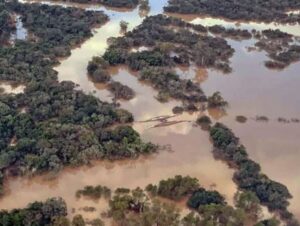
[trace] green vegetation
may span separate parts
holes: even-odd
[[[208,31],[214,34],[215,35],[221,35],[222,37],[234,39],[241,40],[248,39],[252,38],[252,34],[248,30],[244,30],[231,28],[226,28],[223,26],[219,25],[216,25],[208,27]]]
[[[0,172],[0,182],[3,182],[3,175],[14,175],[35,174],[43,172],[56,172],[67,165],[76,166],[88,163],[92,160],[107,158],[113,160],[123,158],[135,158],[141,154],[151,153],[157,149],[155,145],[143,142],[138,134],[129,126],[122,126],[122,124],[133,122],[133,116],[128,112],[118,108],[113,104],[109,104],[75,89],[75,85],[71,82],[57,82],[57,72],[52,69],[58,62],[58,57],[68,56],[72,47],[81,42],[92,35],[91,31],[92,27],[105,22],[108,18],[101,12],[93,12],[70,7],[66,8],[62,7],[34,4],[22,4],[14,1],[5,3],[6,9],[11,13],[19,14],[26,29],[35,37],[35,41],[16,41],[15,45],[0,48],[0,80],[26,85],[24,93],[16,95],[10,95],[4,94],[0,96]],[[11,145],[12,140],[16,140],[15,145]],[[19,110],[25,108],[25,112]]]
[[[246,192],[238,192],[235,196],[235,206],[245,211],[246,214],[252,218],[250,219],[256,220],[260,218],[262,213],[262,209],[260,205],[260,201],[257,196],[253,192],[249,191],[244,191]]]
[[[137,188],[132,190],[125,188],[119,188],[115,190],[112,197],[108,197],[109,209],[104,215],[113,220],[113,225],[126,226],[148,226],[159,225],[182,226],[224,225],[243,226],[247,222],[257,222],[261,210],[258,199],[254,193],[246,192],[239,192],[235,198],[236,204],[235,208],[226,204],[224,197],[216,191],[208,191],[200,187],[198,180],[187,176],[175,176],[175,177],[160,181],[158,186],[152,185],[148,185],[146,190],[151,193],[150,197],[142,188]],[[35,202],[24,209],[0,212],[0,224],[4,226],[25,226],[30,225],[43,226],[47,225],[52,226],[84,226],[86,225],[99,226],[105,225],[101,219],[86,220],[80,215],[75,215],[71,221],[66,218],[66,205],[62,199],[50,199],[44,203]],[[176,206],[176,202],[171,202],[164,199],[159,199],[156,195],[169,199],[178,201],[184,197],[188,198],[187,206],[194,209],[182,218],[180,212]],[[102,195],[105,187],[99,186],[94,187],[90,186],[86,186],[83,190],[78,191],[76,194],[98,198]],[[265,225],[276,226],[277,219],[270,219],[259,222],[256,226],[263,226]],[[87,210],[95,211],[94,207],[86,207]]]
[[[149,197],[139,188],[131,191],[126,189],[121,189],[127,192],[119,192],[114,195],[110,202],[109,216],[119,225],[140,225],[144,226],[161,225],[186,226],[221,225],[244,226],[249,220],[254,223],[258,221],[261,208],[258,199],[254,193],[246,192],[240,192],[235,196],[236,206],[234,207],[227,205],[223,196],[216,191],[208,191],[200,187],[197,179],[189,177],[175,176],[175,177],[160,181],[158,186],[149,184],[146,189],[151,196]],[[187,206],[194,210],[181,219],[180,212],[176,208],[176,202],[169,203],[156,197],[158,196],[178,201],[184,197],[188,198]]]
[[[207,205],[199,209],[200,214],[203,216],[202,224],[205,225],[226,225],[241,226],[245,225],[245,223],[246,215],[244,211],[240,209],[236,209],[230,206],[226,206],[217,204],[210,204],[212,205]]]
[[[123,21],[120,21],[120,26],[121,32],[125,33],[127,30],[129,23],[125,21],[121,20]]]
[[[118,225],[127,226],[137,226],[141,225],[145,226],[158,225],[166,225],[175,226],[179,225],[180,219],[179,211],[173,206],[168,204],[163,203],[157,200],[150,202],[145,199],[147,199],[145,195],[142,191],[138,190],[139,191],[133,190],[131,195],[114,196],[110,203],[110,209],[109,213],[110,215]]]
[[[257,121],[264,122],[268,122],[269,120],[270,119],[266,116],[256,116],[255,120]]]
[[[245,147],[239,143],[239,139],[234,135],[232,131],[221,123],[217,123],[210,129],[210,134],[214,147],[214,154],[228,163],[235,166],[236,170],[234,176],[234,180],[241,190],[253,192],[258,198],[261,204],[266,205],[270,211],[275,211],[279,213],[282,218],[288,222],[294,222],[293,215],[288,211],[289,199],[292,197],[286,186],[270,179],[261,172],[260,166],[248,157]]]
[[[207,29],[201,25],[193,25],[176,18],[169,17],[162,15],[146,17],[143,23],[132,31],[127,33],[124,37],[115,38],[115,39],[106,52],[103,57],[112,65],[125,63],[135,70],[139,70],[147,66],[172,66],[178,64],[185,65],[189,65],[190,61],[194,62],[199,66],[216,68],[226,72],[229,71],[228,59],[231,57],[234,51],[227,43],[224,39],[212,37],[207,34]],[[130,48],[144,46],[151,47],[152,50],[132,53]],[[169,27],[172,26],[180,28],[176,30]],[[198,32],[192,32],[191,29]]]
[[[199,125],[210,125],[212,122],[209,116],[203,115],[205,116],[200,116],[202,117],[197,118],[196,123]]]
[[[219,92],[214,92],[212,96],[208,97],[208,107],[213,108],[223,108],[227,106],[228,104],[229,103],[225,101],[221,95],[221,93]]]
[[[288,23],[300,23],[300,18],[299,14],[289,14],[285,12],[292,10],[300,10],[300,5],[299,1],[295,0],[269,0],[259,1],[245,0],[241,1],[237,0],[212,0],[208,1],[194,0],[169,0],[169,5],[164,8],[166,12],[188,14],[198,14],[203,16],[222,17],[228,19],[234,20],[253,21],[257,21],[271,23],[271,22]]]
[[[229,59],[232,55],[234,51],[227,43],[225,39],[218,37],[213,37],[208,34],[208,29],[200,25],[194,25],[179,19],[162,15],[147,17],[142,24],[131,31],[126,33],[124,37],[111,38],[109,47],[103,55],[102,58],[98,57],[88,65],[88,70],[91,75],[96,71],[98,72],[95,77],[99,76],[101,81],[108,77],[105,71],[107,64],[112,65],[126,64],[131,69],[139,72],[138,78],[152,86],[158,91],[157,99],[162,102],[167,102],[172,98],[181,101],[182,105],[180,108],[186,111],[196,111],[204,108],[204,102],[208,102],[209,107],[226,107],[227,102],[223,100],[219,93],[215,93],[208,101],[206,97],[198,84],[190,80],[181,78],[172,69],[177,65],[190,65],[192,62],[199,66],[215,68],[226,72],[230,72]],[[242,30],[225,30],[227,35],[239,37],[249,37],[249,32]],[[145,47],[149,49],[133,53],[132,48]]]
[[[127,8],[131,9],[136,7],[139,3],[139,0],[64,0],[62,1],[67,1],[79,3],[86,4],[101,4],[105,6],[111,7],[122,8]]]
[[[272,219],[263,220],[256,224],[254,225],[257,226],[279,226],[280,224],[280,223],[277,219],[271,218]]]
[[[135,96],[135,92],[129,87],[120,83],[120,82],[113,81],[110,76],[108,71],[109,63],[101,57],[93,57],[93,58],[88,64],[88,68],[87,66],[88,73],[92,81],[96,83],[107,83],[107,87],[110,92],[114,95],[114,100],[122,99],[126,100],[130,100],[131,99]]]
[[[0,225],[7,226],[43,226],[50,225],[58,218],[63,219],[67,214],[67,208],[65,202],[60,198],[52,198],[43,203],[41,202],[36,202],[29,204],[26,208],[22,209],[15,209],[9,212],[5,211],[0,211]],[[69,224],[67,224],[59,224],[65,226]],[[53,225],[59,225],[58,223]]]
[[[236,116],[236,121],[240,123],[246,123],[248,119],[247,118],[247,117],[241,115],[237,115],[239,116]]]
[[[153,195],[157,195],[173,200],[180,200],[185,197],[186,197],[191,194],[195,191],[200,187],[198,180],[196,178],[192,178],[188,176],[184,177],[178,175],[173,178],[170,178],[166,180],[162,180],[160,181],[158,186],[152,185],[151,184],[147,186],[146,190],[149,192]]]
[[[11,32],[15,30],[15,25],[13,19],[13,18],[8,11],[5,6],[4,3],[0,2],[0,47],[4,42],[5,44],[8,40],[10,36]]]
[[[110,198],[111,194],[111,190],[108,187],[99,185],[94,187],[92,186],[87,186],[83,188],[85,189],[79,190],[76,193],[76,197],[78,198],[82,197],[82,196],[91,198],[92,199],[100,199],[102,196],[107,199]]]
[[[107,70],[109,65],[108,64],[103,58],[99,57],[93,57],[91,61],[89,61],[87,71],[88,69],[88,73],[93,82],[98,83],[104,83],[109,82],[111,78],[110,77],[109,73]]]
[[[225,200],[223,196],[222,196],[216,191],[208,191],[204,190],[206,189],[200,188],[196,190],[189,199],[187,203],[189,207],[197,210],[199,207],[208,205],[213,204],[223,205],[225,204]]]
[[[141,71],[139,76],[139,80],[146,82],[150,84],[159,91],[158,98],[160,100],[163,102],[168,101],[168,97],[171,97],[175,99],[181,100],[185,106],[186,111],[189,104],[198,105],[206,101],[206,97],[200,87],[196,84],[191,81],[192,80],[181,79],[178,75],[171,71],[160,68],[146,68]]]
[[[113,81],[108,84],[108,90],[114,95],[114,99],[120,99],[129,100],[135,97],[135,92],[129,87],[120,83],[120,82]]]
[[[259,41],[256,42],[255,46],[260,50],[266,51],[270,59],[265,62],[266,67],[273,69],[282,69],[286,67],[295,62],[300,60],[300,46],[295,44],[296,43],[292,35],[281,31],[277,29],[278,30],[265,30],[260,33],[262,34],[256,34],[256,38],[258,36]]]
[[[140,3],[139,10],[141,11],[145,11],[146,12],[150,11],[150,9],[149,0],[141,0],[139,1]]]

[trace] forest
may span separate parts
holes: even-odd
[[[221,17],[232,20],[253,21],[264,22],[269,23],[273,22],[284,23],[300,23],[300,18],[299,14],[288,13],[288,11],[293,10],[300,10],[300,2],[296,0],[245,0],[241,1],[237,0],[211,0],[207,1],[195,0],[169,0],[167,6],[163,8],[165,11],[170,13],[193,14],[197,14],[203,16]]]
[[[57,74],[52,67],[58,64],[58,57],[69,56],[71,48],[92,35],[91,31],[92,27],[103,24],[108,18],[101,12],[86,11],[75,8],[66,8],[35,4],[23,4],[16,2],[10,2],[4,5],[7,12],[20,14],[25,27],[36,37],[34,41],[18,41],[13,45],[0,48],[0,80],[26,85],[24,93],[15,95],[9,94],[3,94],[0,98],[0,121],[0,159],[1,181],[2,185],[4,175],[15,175],[34,174],[44,172],[57,172],[67,165],[76,166],[88,163],[92,160],[107,158],[113,160],[123,158],[135,158],[142,154],[147,154],[157,151],[157,146],[150,143],[143,142],[138,133],[128,126],[122,124],[133,122],[133,115],[113,104],[103,102],[95,97],[76,90],[76,86],[71,82],[57,82]]]

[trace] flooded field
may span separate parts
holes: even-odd
[[[160,180],[180,174],[197,177],[202,185],[207,188],[211,187],[224,194],[228,202],[232,204],[234,194],[237,189],[232,179],[233,171],[224,163],[213,158],[212,149],[208,133],[195,126],[194,122],[199,114],[185,114],[168,118],[167,123],[154,118],[164,116],[173,116],[172,109],[178,102],[159,103],[155,98],[157,92],[151,87],[138,81],[135,73],[122,66],[110,69],[114,80],[129,86],[136,92],[136,97],[129,101],[121,101],[121,106],[134,114],[136,121],[133,126],[142,135],[143,139],[162,145],[170,145],[172,151],[163,151],[154,156],[127,161],[115,162],[94,162],[93,166],[76,169],[66,169],[55,178],[47,181],[49,175],[32,178],[20,178],[9,180],[7,186],[8,194],[0,201],[0,209],[8,209],[25,206],[29,203],[36,200],[44,200],[49,197],[60,196],[65,199],[69,207],[70,215],[74,214],[72,208],[76,209],[76,214],[83,206],[96,206],[98,211],[84,217],[91,217],[105,209],[107,204],[103,200],[97,204],[90,200],[76,199],[75,192],[86,185],[104,185],[111,188],[124,187],[134,188],[138,186],[143,187],[150,183],[156,183]],[[226,112],[212,111],[205,112],[215,120],[223,122],[233,130],[247,148],[250,157],[261,165],[262,169],[269,177],[286,185],[294,197],[291,201],[290,209],[300,220],[300,141],[298,137],[300,133],[300,123],[287,123],[279,122],[277,118],[293,119],[300,119],[300,98],[299,94],[300,80],[299,72],[300,64],[296,63],[281,71],[270,70],[264,66],[264,62],[267,58],[264,52],[249,52],[246,47],[253,46],[254,40],[240,41],[227,40],[236,52],[231,59],[232,73],[225,75],[218,71],[192,67],[188,68],[178,68],[177,72],[184,78],[190,78],[199,82],[207,95],[219,90],[230,105]],[[110,21],[103,26],[94,30],[94,36],[72,51],[72,55],[68,58],[63,60],[57,68],[59,81],[70,80],[79,85],[78,89],[91,93],[102,100],[111,101],[112,97],[103,85],[93,83],[88,78],[86,68],[92,57],[103,54],[107,46],[107,38],[121,35],[119,25],[121,20],[129,22],[129,30],[142,23],[143,18],[138,9],[117,11],[99,6],[79,5],[90,10],[103,10],[110,17]],[[283,26],[274,24],[252,23],[235,23],[219,19],[187,17],[180,15],[183,19],[199,24],[208,25],[220,24],[225,26],[259,30],[271,28],[276,28],[289,33],[300,36],[300,27],[292,25]],[[163,12],[162,6],[168,1],[150,0],[151,10],[149,15],[154,15]],[[242,125],[235,120],[238,115],[246,116],[249,120]],[[265,116],[269,118],[269,122],[260,122],[255,120],[255,116]]]

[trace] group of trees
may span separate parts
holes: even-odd
[[[0,47],[3,43],[7,42],[10,36],[11,32],[15,30],[15,24],[12,16],[6,8],[5,4],[0,2]]]
[[[218,92],[213,93],[211,97],[210,95],[207,100],[208,102],[208,107],[213,108],[225,108],[228,104],[228,102],[224,100],[224,99],[221,95],[221,93],[217,91]]]
[[[122,37],[114,38],[110,39],[110,45],[102,57],[96,57],[89,63],[88,70],[91,77],[94,81],[102,81],[107,82],[108,78],[107,71],[107,64],[111,65],[126,64],[131,69],[139,72],[139,79],[148,83],[159,91],[157,99],[162,102],[166,102],[171,98],[182,101],[182,110],[189,111],[197,111],[204,107],[207,100],[209,107],[225,107],[226,103],[221,97],[219,93],[214,94],[208,101],[199,85],[190,80],[180,78],[172,69],[177,65],[189,65],[191,60],[200,66],[217,68],[225,72],[231,71],[228,62],[234,51],[223,38],[217,37],[211,37],[208,33],[208,28],[198,25],[194,25],[177,18],[169,17],[162,15],[146,17],[143,23],[132,31],[128,32]],[[129,87],[119,85],[115,87],[122,92],[114,92],[117,98],[119,93],[129,93]],[[133,53],[132,48],[140,47],[145,45],[149,49]],[[236,35],[243,36],[245,31],[239,30]],[[178,29],[171,28],[176,26]]]
[[[92,199],[99,199],[103,196],[105,198],[110,198],[111,194],[111,190],[108,187],[104,186],[98,185],[96,186],[87,186],[82,189],[77,191],[76,193],[76,197],[78,198],[82,197],[82,196],[91,198]]]
[[[177,99],[182,101],[185,107],[183,108],[188,111],[191,104],[196,107],[192,108],[198,110],[196,106],[207,101],[206,97],[199,85],[194,83],[190,80],[185,79],[181,79],[179,75],[169,70],[157,67],[153,68],[149,67],[151,68],[146,68],[141,71],[139,75],[139,79],[150,84],[159,91],[158,101],[159,100],[163,102],[171,98]]]
[[[26,208],[20,209],[14,209],[10,211],[0,211],[0,225],[3,226],[85,226],[86,222],[81,215],[75,215],[71,221],[67,217],[67,207],[65,201],[61,198],[52,198],[42,202],[36,202],[29,204]],[[90,220],[89,225],[94,226],[104,226],[103,220],[99,219],[95,219],[91,221]]]
[[[108,84],[108,90],[114,95],[114,99],[120,99],[129,100],[135,97],[135,93],[130,87],[119,82],[113,81]]]
[[[223,37],[234,39],[242,40],[247,39],[253,38],[252,37],[252,33],[249,31],[245,29],[241,30],[243,29],[225,28],[224,26],[220,25],[215,25],[208,27],[208,31],[214,34],[215,35],[220,35]]]
[[[24,4],[13,1],[4,4],[10,13],[16,13],[20,15],[26,29],[36,37],[36,41],[16,41],[15,46],[6,46],[0,49],[0,80],[24,84],[26,88],[23,93],[15,95],[11,94],[1,94],[0,99],[0,121],[0,159],[1,183],[3,178],[2,173],[7,170],[10,175],[22,175],[28,173],[38,173],[48,171],[56,172],[66,165],[76,166],[89,163],[93,159],[109,159],[134,158],[141,154],[151,153],[157,149],[155,145],[143,142],[138,134],[129,126],[121,126],[121,124],[133,122],[133,115],[115,105],[103,102],[91,95],[85,94],[81,91],[75,89],[75,85],[71,82],[57,82],[57,72],[52,69],[58,62],[57,57],[69,55],[71,47],[92,35],[91,30],[94,25],[104,23],[108,18],[101,12],[93,12],[75,8],[43,5],[39,4]],[[110,127],[115,124],[114,130]]]
[[[140,4],[139,9],[140,11],[149,12],[150,10],[149,0],[139,0]]]
[[[269,210],[278,212],[282,218],[292,225],[299,225],[295,221],[292,214],[288,211],[289,199],[292,197],[286,186],[270,179],[262,173],[259,165],[248,157],[245,147],[239,143],[239,139],[235,136],[231,130],[221,123],[217,123],[210,129],[210,134],[214,147],[214,154],[236,168],[236,171],[234,175],[234,180],[241,190],[250,191],[256,195],[262,204],[267,206]]]
[[[113,218],[117,225],[123,225],[127,226],[138,225],[146,226],[159,225],[186,226],[221,225],[243,226],[249,221],[257,226],[266,225],[271,225],[278,226],[280,222],[274,219],[270,219],[259,222],[261,215],[261,208],[259,200],[253,192],[238,192],[235,198],[235,206],[229,206],[222,195],[216,191],[209,191],[199,186],[199,181],[195,178],[179,176],[160,181],[158,185],[149,184],[146,188],[148,194],[139,188],[133,190],[121,189],[124,192],[116,192],[110,201],[110,208],[108,212],[108,216]],[[164,200],[160,201],[157,196],[176,201],[178,201],[184,198],[188,198],[187,205],[192,211],[184,217],[182,217],[175,203],[171,204],[167,204]]]
[[[65,217],[67,214],[67,209],[66,204],[63,199],[59,198],[53,198],[43,202],[36,202],[29,204],[26,208],[22,209],[16,209],[9,212],[5,211],[0,211],[0,225],[5,226],[27,226],[31,225],[42,226],[50,226],[54,222],[56,218]]]
[[[96,83],[106,83],[110,81],[111,79],[110,74],[109,76],[108,68],[109,64],[101,57],[93,57],[91,61],[89,61],[87,69],[89,75],[92,81]]]
[[[272,30],[268,29],[263,31],[260,34],[256,34],[256,38],[259,38],[255,45],[258,49],[266,51],[270,59],[265,62],[266,67],[273,69],[282,69],[288,66],[292,63],[300,60],[300,45],[296,44],[293,36],[287,33],[283,32],[279,30]]]
[[[103,215],[113,220],[114,225],[131,226],[151,226],[155,225],[184,226],[221,225],[243,226],[247,221],[255,222],[259,221],[261,210],[259,201],[255,194],[251,192],[238,192],[235,198],[235,207],[227,205],[223,196],[216,191],[209,191],[202,188],[196,178],[179,176],[160,181],[158,185],[148,185],[145,190],[138,188],[134,189],[118,188],[111,194],[110,189],[104,186],[88,186],[76,192],[77,197],[83,196],[94,199],[99,199],[102,195],[108,199],[109,205],[109,209]],[[4,226],[26,226],[30,225],[41,226],[83,226],[87,225],[98,226],[103,226],[104,224],[102,220],[98,218],[91,220],[86,220],[80,215],[75,215],[71,221],[66,217],[67,213],[67,208],[65,202],[60,198],[55,199],[50,199],[43,203],[37,202],[29,204],[27,208],[0,212],[0,224]],[[183,217],[175,203],[169,203],[164,200],[160,200],[158,196],[177,201],[183,198],[188,198],[187,205],[192,211]],[[267,219],[257,223],[255,226],[278,226],[280,222],[274,219]]]
[[[105,53],[103,57],[112,65],[124,63],[128,64],[132,69],[137,70],[146,66],[171,66],[178,64],[189,65],[190,61],[195,62],[198,66],[209,67],[213,67],[228,72],[230,71],[228,63],[228,60],[232,55],[234,51],[227,43],[224,39],[207,35],[207,29],[200,25],[192,25],[181,20],[180,19],[172,18],[162,15],[146,17],[143,23],[132,31],[126,33],[125,37],[116,38]],[[150,47],[155,50],[146,51],[135,53],[130,52],[131,48],[145,46]],[[180,29],[175,30],[169,26],[175,26]],[[198,31],[193,33],[190,29]],[[201,35],[198,32],[206,32]]]
[[[135,92],[129,87],[120,83],[120,82],[113,81],[108,71],[109,64],[106,60],[101,57],[93,57],[93,58],[88,64],[88,68],[87,66],[88,73],[93,82],[98,83],[106,83],[107,85],[108,90],[114,95],[114,100],[122,99],[126,100],[130,100],[131,99],[135,96]]]
[[[170,178],[166,180],[161,180],[158,185],[158,186],[150,184],[146,187],[146,189],[152,196],[158,195],[162,197],[177,201],[181,200],[181,199],[190,195],[197,190],[200,186],[199,182],[196,178],[192,178],[188,176],[184,177],[180,175],[178,175],[173,178]]]
[[[164,8],[166,12],[188,14],[197,14],[205,16],[222,17],[228,19],[235,20],[254,21],[258,21],[270,23],[270,22],[289,23],[300,23],[300,18],[299,14],[288,14],[287,11],[292,10],[300,10],[300,5],[299,1],[295,0],[263,0],[265,1],[258,0],[254,2],[251,0],[245,0],[241,1],[237,0],[212,0],[208,1],[194,0],[188,0],[184,1],[178,0],[170,0],[168,5]]]

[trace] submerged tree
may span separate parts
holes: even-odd
[[[123,21],[120,21],[120,24],[121,32],[124,33],[127,31],[129,23],[125,21],[121,20]]]

